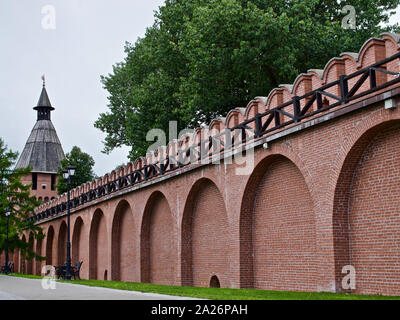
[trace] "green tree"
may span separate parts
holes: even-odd
[[[71,188],[74,188],[82,184],[97,178],[93,170],[93,167],[95,163],[94,159],[88,154],[84,152],[78,147],[74,146],[69,154],[68,152],[65,158],[61,161],[61,165],[58,171],[57,191],[59,195],[67,191],[67,185],[63,177],[62,172],[67,169],[68,166],[72,165],[76,167],[76,172],[72,179],[71,184]]]
[[[40,204],[35,197],[30,195],[30,189],[31,185],[24,185],[21,181],[22,176],[29,175],[32,168],[20,169],[13,169],[15,162],[18,157],[18,153],[9,150],[2,139],[0,137],[0,254],[4,251],[5,247],[6,237],[7,219],[5,215],[6,208],[11,208],[11,213],[9,220],[9,238],[8,243],[9,253],[16,249],[20,249],[21,257],[28,260],[35,258],[42,261],[45,258],[36,254],[33,249],[33,243],[23,240],[23,232],[26,231],[33,236],[31,239],[43,239],[44,237],[42,230],[39,226],[35,225],[33,221],[24,221],[34,212],[34,208]]]
[[[105,89],[109,92],[109,112],[100,114],[94,125],[107,134],[104,143],[104,152],[108,153],[122,145],[131,146],[130,159],[134,159],[145,154],[149,145],[153,143],[146,140],[146,133],[152,128],[159,128],[168,133],[168,120],[178,120],[178,130],[188,127],[193,128],[204,122],[209,123],[214,117],[223,116],[233,107],[243,107],[256,96],[267,96],[269,91],[280,84],[292,82],[298,74],[312,68],[322,68],[329,59],[345,51],[358,51],[367,39],[382,32],[399,30],[398,25],[384,25],[399,4],[400,0],[355,0],[350,3],[333,0],[172,0],[167,0],[155,15],[155,22],[135,44],[125,43],[126,58],[113,66],[113,72],[101,78]],[[354,6],[356,14],[356,29],[342,29],[342,20],[345,16],[340,10],[347,4]]]

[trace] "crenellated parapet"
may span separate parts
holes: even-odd
[[[270,91],[267,96],[259,96],[250,101],[245,108],[234,108],[223,117],[216,118],[208,125],[204,125],[177,139],[172,140],[166,145],[147,153],[145,157],[141,157],[132,162],[99,178],[71,190],[71,207],[76,207],[121,189],[159,177],[182,167],[193,165],[212,158],[269,134],[311,118],[328,112],[333,108],[340,108],[367,95],[400,82],[399,74],[400,70],[400,34],[384,33],[378,38],[372,38],[365,42],[358,53],[345,52],[329,60],[323,69],[310,69],[298,75],[292,84],[282,84]],[[30,219],[38,220],[57,214],[65,210],[67,200],[65,193],[55,199],[41,205],[35,209],[35,216]]]

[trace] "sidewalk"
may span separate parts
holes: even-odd
[[[150,293],[146,293],[131,291],[87,286],[75,284],[56,282],[55,285],[55,289],[43,289],[42,284],[42,279],[32,279],[0,275],[0,300],[197,300],[192,298],[181,297]]]

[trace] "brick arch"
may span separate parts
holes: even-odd
[[[62,221],[59,228],[57,246],[57,264],[59,265],[63,265],[66,261],[67,241],[67,225],[65,221]]]
[[[19,250],[20,254],[20,263],[19,272],[24,273],[26,273],[26,261],[25,257],[24,250]],[[24,233],[21,240],[24,242],[26,242],[26,237]]]
[[[111,254],[112,259],[111,272],[111,279],[121,281],[136,281],[135,275],[137,274],[136,257],[136,232],[134,218],[130,204],[125,200],[121,200],[116,207],[113,219],[111,237],[112,237]]]
[[[46,236],[46,253],[45,251],[46,257],[46,265],[51,265],[55,264],[53,260],[53,253],[54,239],[55,231],[54,233],[54,228],[51,224],[48,228]]]
[[[36,246],[35,251],[37,255],[42,256],[42,248],[43,240],[40,238],[39,237],[36,241]],[[42,260],[36,259],[35,264],[35,274],[37,275],[41,275]]]
[[[303,173],[295,163],[287,157],[280,154],[271,154],[260,161],[249,178],[242,199],[240,221],[240,287],[245,288],[258,288],[262,289],[312,291],[316,290],[316,233],[314,207],[311,193]]]
[[[29,258],[30,259],[27,259],[26,267],[27,265],[26,272],[28,274],[33,274],[33,258]],[[33,232],[30,232],[29,234],[28,241],[29,245],[29,249],[33,251],[34,249],[34,237]]]
[[[342,144],[337,148],[338,152],[336,156],[332,162],[331,169],[329,173],[329,180],[327,192],[325,193],[329,198],[326,200],[333,205],[333,201],[337,184],[343,165],[356,142],[362,142],[361,137],[368,137],[368,131],[370,137],[374,136],[374,131],[378,131],[386,126],[390,126],[393,121],[398,121],[396,113],[390,112],[382,108],[368,114],[362,121],[357,122],[357,124],[351,131],[347,131]]]
[[[273,156],[281,156],[291,161],[297,168],[300,172],[304,179],[306,183],[307,187],[311,194],[314,201],[315,196],[318,192],[318,187],[314,186],[313,175],[309,168],[305,164],[306,160],[305,160],[303,155],[297,150],[299,149],[294,150],[290,143],[282,145],[278,144],[273,144],[266,152],[266,154],[262,155],[255,163],[254,168],[255,168],[264,161],[268,161],[267,158]],[[246,184],[249,185],[249,181],[255,178],[250,175]],[[298,148],[302,149],[304,145],[300,144]],[[253,169],[252,175],[255,171]]]
[[[88,259],[88,251],[86,237],[86,229],[82,217],[79,216],[75,219],[73,227],[71,249],[71,262],[74,266],[76,262],[80,261],[84,261],[80,271],[80,275],[87,273]]]
[[[89,238],[89,279],[108,280],[103,278],[107,274],[108,242],[106,220],[104,213],[101,209],[96,209],[93,215],[90,227]]]
[[[210,282],[209,287],[214,288],[220,288],[220,283],[219,279],[217,275],[213,275],[210,279]]]
[[[16,248],[14,248],[14,250],[12,252],[12,257],[14,264],[14,271],[16,272],[20,272],[19,269],[20,263],[19,265],[20,257],[20,250]]]
[[[400,219],[398,215],[400,192],[399,184],[394,177],[399,175],[400,161],[400,120],[389,120],[376,124],[369,122],[369,127],[365,127],[356,131],[357,139],[350,147],[344,160],[341,164],[339,177],[335,186],[332,215],[335,268],[336,290],[342,291],[342,280],[344,276],[341,272],[344,265],[351,265],[355,267],[356,275],[356,293],[400,294],[400,290],[396,285],[400,280],[400,267],[398,263],[400,256],[398,245],[400,241]]]
[[[212,180],[206,178],[202,178],[193,184],[186,200],[182,221],[182,256],[181,263],[182,285],[193,286],[201,286],[205,287],[209,286],[210,279],[213,275],[217,274],[222,287],[229,287],[229,282],[230,262],[229,264],[230,239],[229,225],[225,203],[221,193],[216,185]]]
[[[159,191],[154,191],[147,201],[143,215],[141,227],[140,243],[141,259],[141,281],[145,282],[165,284],[177,284],[177,246],[175,242],[175,234],[176,224],[166,197]]]

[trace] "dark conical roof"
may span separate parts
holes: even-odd
[[[23,151],[16,165],[16,168],[25,168],[32,165],[32,172],[40,172],[57,173],[61,160],[65,158],[63,150],[55,129],[50,119],[50,112],[55,109],[52,107],[44,85],[37,105],[34,109],[38,111],[38,120],[33,128]]]
[[[51,121],[49,120],[38,120],[36,123],[30,135],[23,151],[15,168],[25,168],[32,165],[32,172],[47,172],[56,173],[60,165],[60,161],[65,158],[63,150],[55,129]]]
[[[37,110],[37,120],[51,120],[51,113],[54,109],[51,104],[45,86],[43,82],[43,87],[39,98],[37,106],[32,109]]]
[[[47,93],[45,86],[43,86],[40,97],[39,98],[37,105],[34,109],[36,110],[40,108],[50,108],[51,110],[55,110],[54,109],[51,105],[50,100]]]

